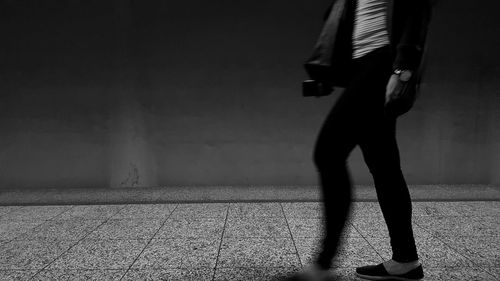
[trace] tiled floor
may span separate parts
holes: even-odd
[[[306,266],[317,253],[322,231],[322,203],[271,202],[267,203],[226,203],[98,205],[16,206],[0,206],[0,280],[211,280],[276,280]],[[413,202],[413,223],[417,246],[427,280],[500,280],[500,202]],[[345,230],[339,254],[331,268],[338,280],[359,280],[354,275],[354,266],[378,263],[391,257],[387,230],[377,202],[355,202],[350,220]]]

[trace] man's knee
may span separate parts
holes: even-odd
[[[367,165],[370,172],[373,176],[378,177],[393,176],[397,175],[402,174],[401,166],[397,163],[389,163],[385,161],[381,161],[377,163],[372,163]]]
[[[399,156],[398,152],[393,149],[388,149],[382,145],[379,147],[372,147],[369,151],[366,147],[362,148],[363,157],[368,168],[370,172],[373,176],[381,175],[393,175],[396,173],[401,173],[401,169]]]
[[[325,169],[329,169],[333,167],[340,166],[345,166],[348,155],[348,152],[343,151],[333,144],[327,147],[320,144],[315,147],[313,154],[313,160],[316,168],[320,170]]]

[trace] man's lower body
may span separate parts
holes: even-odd
[[[352,80],[338,99],[325,121],[318,136],[314,152],[314,161],[318,172],[323,195],[326,230],[321,251],[315,262],[316,267],[328,269],[337,253],[340,239],[350,208],[352,183],[347,167],[347,158],[356,145],[360,146],[364,159],[373,177],[379,203],[388,228],[393,252],[392,260],[387,262],[385,269],[391,265],[393,271],[403,269],[397,265],[407,265],[419,262],[411,222],[412,210],[410,194],[401,170],[399,154],[396,138],[396,118],[384,115],[384,109],[386,86],[392,73],[392,55],[388,45],[352,61]],[[381,264],[379,267],[361,269],[362,274],[364,269],[368,275],[381,270]]]

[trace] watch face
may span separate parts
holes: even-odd
[[[411,77],[411,72],[407,71],[402,71],[400,75],[400,79],[401,81],[405,81],[405,82],[409,80]]]

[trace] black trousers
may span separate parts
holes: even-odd
[[[392,72],[393,55],[387,45],[352,61],[352,78],[348,86],[338,99],[324,122],[317,139],[314,151],[314,161],[318,172],[322,191],[326,224],[322,250],[315,262],[324,268],[329,268],[338,248],[339,239],[350,210],[352,184],[346,163],[348,156],[355,146],[359,145],[368,168],[373,177],[379,204],[389,231],[394,260],[400,262],[410,262],[418,259],[411,222],[412,210],[410,194],[400,167],[400,160],[396,137],[396,117],[386,116],[384,109],[386,86]]]

